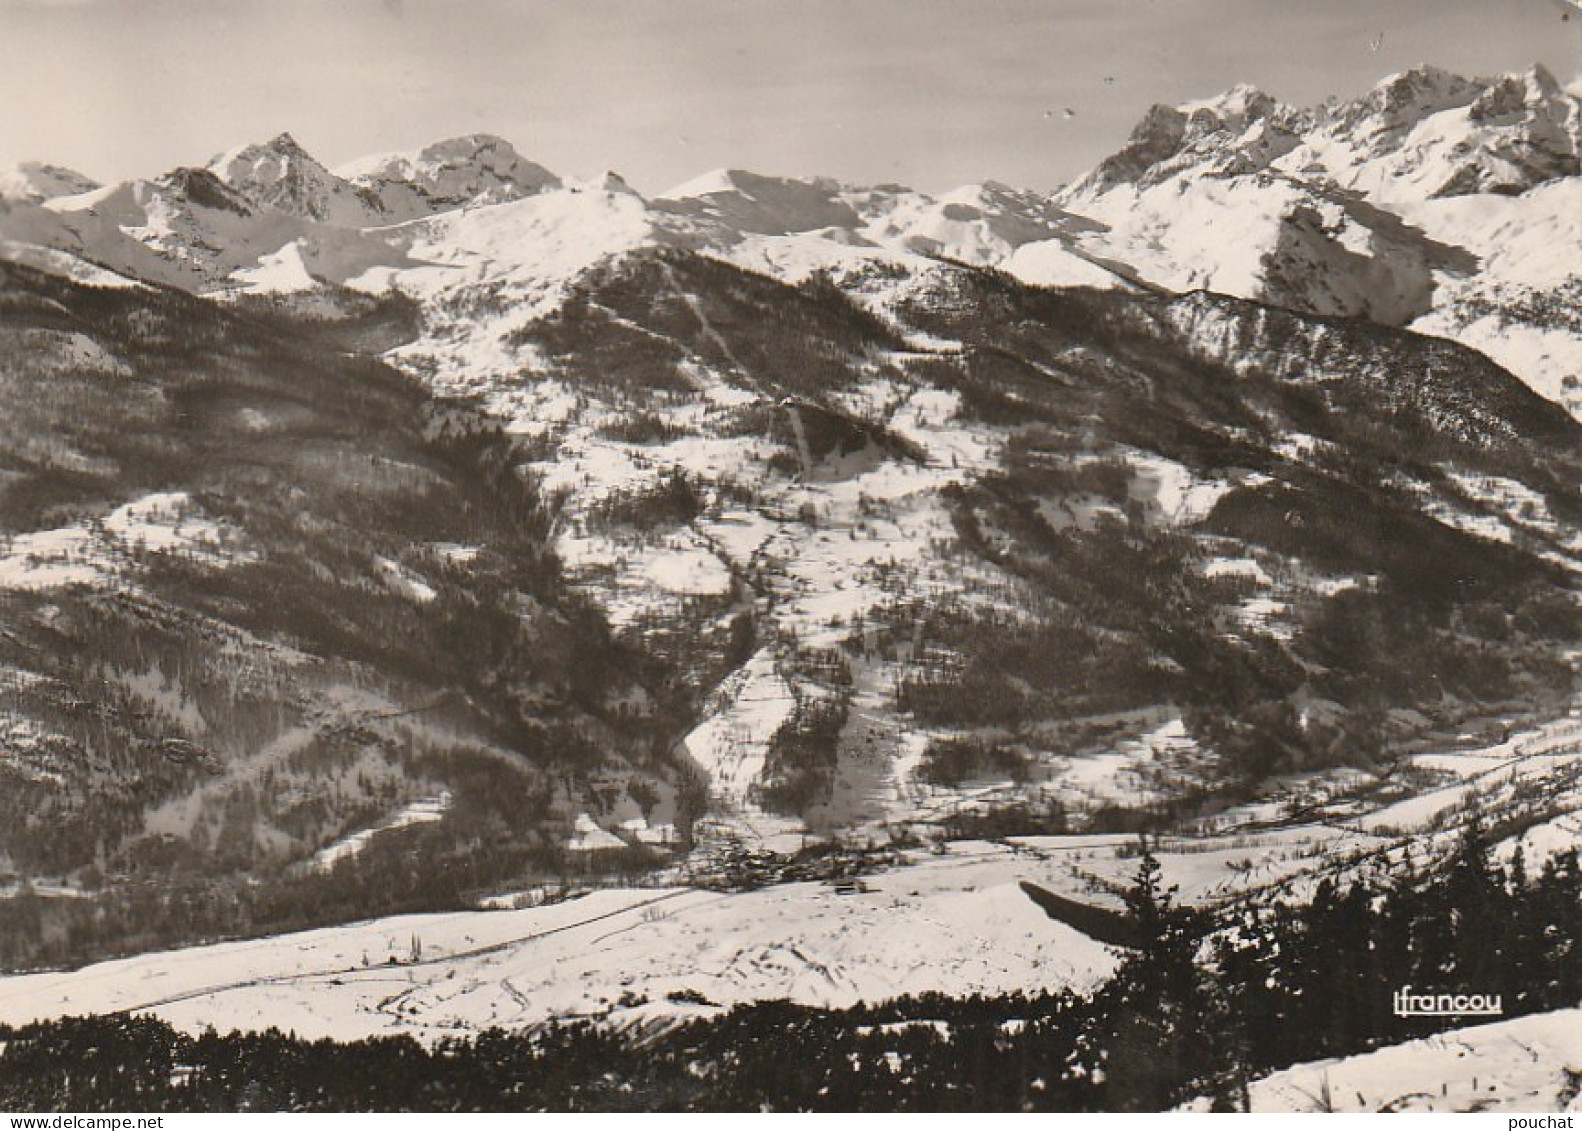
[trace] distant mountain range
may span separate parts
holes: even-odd
[[[1546,396],[1578,409],[1577,252],[1582,246],[1582,102],[1542,68],[1478,81],[1422,66],[1390,77],[1359,99],[1297,109],[1246,85],[1209,100],[1150,110],[1125,147],[1067,189],[1048,197],[988,182],[934,197],[893,185],[862,187],[721,169],[645,201],[613,174],[587,186],[564,181],[494,137],[477,135],[442,141],[417,153],[371,157],[330,172],[286,134],[156,178],[102,188],[68,170],[33,163],[0,175],[0,192],[11,207],[0,223],[0,238],[66,252],[115,271],[203,292],[304,292],[338,285],[372,293],[431,286],[436,261],[558,286],[597,257],[648,244],[689,247],[795,282],[809,273],[942,258],[999,267],[1028,283],[1206,289],[1321,314],[1357,315],[1458,340],[1486,352]],[[541,197],[534,205],[472,224],[446,214]]]

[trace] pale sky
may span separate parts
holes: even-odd
[[[1424,61],[1469,74],[1490,74],[1544,62],[1564,81],[1582,64],[1582,13],[1562,23],[1563,0],[352,0],[0,0],[0,165],[33,158],[69,165],[101,180],[154,175],[177,164],[199,164],[225,148],[288,131],[327,164],[470,132],[500,133],[529,157],[564,175],[589,176],[614,168],[647,194],[721,165],[787,175],[827,174],[859,182],[897,181],[933,191],[991,178],[1030,188],[1051,189],[1118,147],[1149,104],[1205,97],[1245,80],[1297,104],[1358,94],[1387,74]]]

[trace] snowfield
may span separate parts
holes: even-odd
[[[226,543],[236,532],[201,515],[186,494],[155,493],[116,508],[96,522],[0,537],[0,589],[34,591],[75,585],[108,586],[132,571],[134,553],[183,554],[221,568],[240,559],[243,551]]]
[[[741,812],[755,809],[751,794],[763,771],[769,738],[790,715],[796,705],[793,693],[776,670],[772,654],[761,650],[727,679],[714,695],[720,706],[682,741],[685,754],[707,774],[713,794],[732,811]]]
[[[1065,856],[1114,858],[1114,847],[1102,839],[1057,852],[968,843],[910,866],[865,877],[864,889],[847,895],[826,884],[798,883],[736,893],[674,888],[608,890],[528,909],[408,916],[266,939],[144,955],[67,972],[0,978],[0,1020],[13,1023],[63,1014],[128,1010],[156,1014],[189,1031],[276,1026],[302,1035],[347,1038],[406,1031],[427,1040],[488,1027],[529,1025],[554,1017],[607,1017],[622,1024],[685,1016],[706,1008],[668,996],[698,994],[719,1006],[778,997],[834,1007],[930,990],[961,994],[1089,985],[1105,976],[1117,960],[1111,950],[1048,918],[1016,885],[1022,877],[1069,888],[1079,883]]]

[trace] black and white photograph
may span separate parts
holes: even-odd
[[[226,1113],[918,1112],[1183,1113],[1497,1113],[1503,1127],[1572,1127],[1582,1085],[1582,0],[0,0],[0,1111],[5,1128],[202,1128]]]

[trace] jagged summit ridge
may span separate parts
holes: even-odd
[[[1431,113],[1466,105],[1476,97],[1479,86],[1473,81],[1435,66],[1421,65],[1385,77],[1364,95],[1337,106],[1331,115],[1335,124],[1346,130],[1355,130],[1366,122],[1371,132],[1407,128]]]
[[[1141,187],[1159,183],[1174,174],[1196,168],[1222,176],[1261,170],[1296,147],[1312,123],[1314,113],[1284,104],[1263,91],[1244,83],[1219,96],[1172,106],[1157,104],[1148,111],[1122,150],[1102,162],[1064,194],[1073,201],[1129,184]]]
[[[1290,107],[1249,86],[1213,98],[1149,110],[1125,146],[1055,198],[1059,205],[1103,225],[1077,239],[1081,251],[1127,265],[1143,279],[1174,290],[1211,289],[1307,311],[1410,325],[1484,349],[1542,393],[1582,414],[1582,335],[1566,316],[1567,295],[1582,290],[1577,264],[1582,262],[1582,100],[1541,66],[1498,77],[1469,79],[1437,67],[1420,66],[1389,75],[1359,97],[1307,109]]]
[[[1467,79],[1436,67],[1420,66],[1386,77],[1369,92],[1351,101],[1305,109],[1288,105],[1245,83],[1213,98],[1151,107],[1122,149],[1103,161],[1063,195],[1073,202],[1127,185],[1144,188],[1185,172],[1226,176],[1269,169],[1283,174],[1324,178],[1383,197],[1389,195],[1388,180],[1406,180],[1412,197],[1462,195],[1479,192],[1520,192],[1551,179],[1578,174],[1579,100],[1539,64],[1526,71],[1482,80]]]

